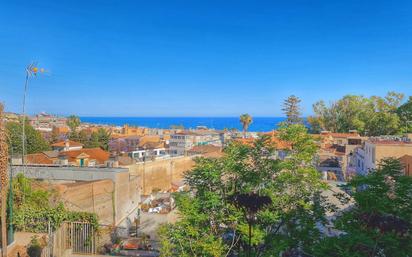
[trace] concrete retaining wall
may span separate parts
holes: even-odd
[[[172,183],[178,184],[182,181],[184,172],[188,171],[193,168],[194,164],[193,157],[176,157],[174,158],[137,163],[132,165],[126,166],[125,167],[129,168],[131,176],[138,176],[140,182],[140,186],[142,194],[147,195],[151,193],[155,189],[159,189],[162,191],[166,191],[171,189]]]

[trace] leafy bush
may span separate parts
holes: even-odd
[[[92,213],[84,212],[80,212],[70,211],[66,210],[61,202],[57,207],[53,208],[52,207],[44,208],[35,208],[26,205],[22,207],[15,210],[15,215],[13,221],[16,230],[21,231],[26,231],[36,233],[47,232],[49,222],[52,229],[56,229],[58,227],[64,222],[90,222],[95,230],[98,228],[98,220],[96,214]]]
[[[58,201],[57,195],[52,191],[48,191],[42,188],[33,188],[33,181],[19,174],[13,182],[13,210],[14,214],[13,219],[13,224],[16,230],[36,233],[47,232],[49,224],[49,221],[52,229],[56,229],[58,227],[64,222],[89,222],[96,231],[98,227],[98,220],[97,215],[93,213],[72,211],[67,210],[64,206],[62,202]],[[51,203],[58,202],[55,204]]]

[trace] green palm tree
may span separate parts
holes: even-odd
[[[81,121],[79,117],[75,115],[70,115],[67,119],[66,123],[69,127],[72,133],[76,132],[77,127],[79,127],[81,123]]]
[[[244,138],[246,137],[246,133],[249,127],[249,126],[252,122],[253,121],[251,116],[248,114],[242,114],[240,117],[240,122],[242,123],[243,133],[244,134]]]

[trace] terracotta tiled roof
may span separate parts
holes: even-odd
[[[95,160],[99,164],[103,164],[109,159],[110,155],[110,153],[101,149],[102,148],[84,148],[86,149],[74,150],[60,152],[60,156],[65,156],[67,157],[69,162],[71,162],[75,161],[78,156],[82,154],[85,155],[83,154],[90,156],[87,158]]]
[[[272,132],[267,132],[263,134],[266,135],[270,136],[271,141],[274,145],[275,144],[276,149],[280,150],[289,149],[291,148],[291,144],[289,142],[279,139],[278,132],[276,131],[270,131]]]
[[[66,142],[68,142],[69,146],[72,147],[82,146],[84,145],[80,143],[75,141],[69,140],[67,141],[62,141],[55,143],[50,146],[55,147],[64,147],[66,146]]]
[[[37,153],[33,154],[30,154],[26,155],[26,163],[29,164],[40,164],[44,165],[53,164],[53,159],[49,158],[46,154],[42,153]]]
[[[269,136],[270,140],[270,142],[276,149],[281,150],[290,149],[291,146],[289,142],[284,141],[280,139],[279,139],[277,131],[273,131],[269,132],[262,133],[262,135],[264,135]],[[237,141],[244,144],[251,145],[255,142],[256,139],[254,138],[241,138],[243,139],[239,139],[235,140]]]

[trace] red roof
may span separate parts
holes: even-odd
[[[46,155],[47,154],[41,153],[33,153],[35,154],[30,154],[26,155],[26,163],[29,164],[42,164],[44,165],[53,164],[53,160]]]
[[[263,135],[270,136],[270,143],[274,144],[275,148],[279,150],[289,149],[291,148],[291,144],[290,143],[283,140],[279,139],[277,131],[270,131],[272,132],[267,132],[263,133]],[[253,144],[256,139],[254,138],[241,138],[243,139],[238,139],[236,140],[244,144],[251,145]]]
[[[110,153],[101,149],[102,148],[84,148],[86,149],[74,150],[60,152],[59,156],[65,156],[67,157],[69,162],[72,162],[76,160],[79,155],[83,154],[88,155],[88,158],[91,159],[95,160],[99,164],[103,164],[109,159],[110,155]]]
[[[276,149],[280,150],[289,149],[291,148],[291,146],[290,142],[285,141],[280,139],[278,136],[278,132],[276,131],[272,131],[270,132],[264,133],[265,135],[269,135],[271,139],[271,142],[275,144],[276,148]]]
[[[69,147],[73,147],[82,146],[84,145],[80,143],[75,141],[69,140],[65,141],[62,141],[55,143],[50,146],[55,147],[65,147],[66,145],[66,141],[69,145]]]

